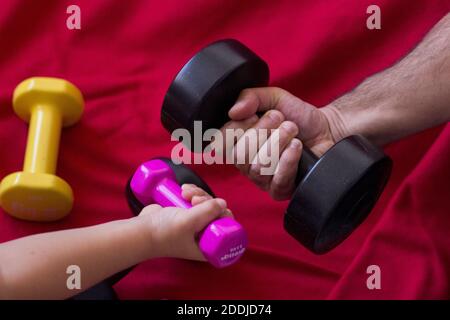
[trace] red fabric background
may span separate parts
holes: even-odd
[[[273,85],[284,87],[305,100],[321,106],[354,87],[366,77],[389,66],[410,51],[450,8],[449,0],[419,1],[398,0],[286,1],[80,1],[2,1],[0,12],[0,177],[21,168],[28,127],[13,114],[10,99],[14,88],[22,79],[36,75],[65,77],[79,86],[87,101],[85,115],[79,124],[63,132],[60,151],[58,173],[72,185],[76,197],[74,210],[69,217],[58,223],[36,224],[16,220],[0,211],[0,242],[39,232],[91,225],[131,216],[124,197],[124,185],[135,167],[141,162],[155,156],[169,155],[172,145],[159,120],[160,107],[165,91],[176,72],[195,51],[215,40],[229,37],[239,39],[268,61],[271,67]],[[249,233],[250,248],[240,263],[223,270],[217,270],[204,263],[164,259],[144,262],[116,286],[121,298],[173,299],[178,298],[306,298],[449,298],[450,286],[450,209],[450,125],[425,131],[386,148],[395,161],[393,176],[384,195],[371,216],[345,243],[327,255],[315,257],[283,231],[282,218],[286,203],[276,203],[245,179],[232,167],[195,166],[195,170],[204,177],[218,195],[223,196]],[[77,3],[82,8],[82,31],[70,31],[65,28],[66,6]],[[382,30],[366,30],[366,7],[377,3],[382,9]],[[380,265],[382,274],[382,290],[366,289],[366,267],[372,264]]]

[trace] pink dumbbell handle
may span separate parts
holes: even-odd
[[[153,197],[154,201],[164,207],[176,207],[188,209],[192,208],[192,205],[182,197],[182,190],[180,186],[176,182],[171,179],[163,179],[156,187],[153,192]]]

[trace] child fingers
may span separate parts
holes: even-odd
[[[208,195],[204,196],[197,196],[197,195],[192,198],[191,203],[194,206],[199,205],[199,204],[211,199],[212,199],[212,197]]]
[[[226,209],[223,214],[222,213],[220,217],[229,217],[234,219],[234,216],[231,210],[230,209]]]
[[[209,199],[213,198],[207,193],[207,192],[193,184],[183,184],[182,187],[182,194],[183,198],[189,201],[192,201],[194,197],[205,197]]]
[[[188,222],[195,232],[199,232],[205,228],[209,223],[224,214],[227,208],[227,204],[225,200],[218,198],[214,199],[207,200],[192,208],[188,210],[188,214],[184,215],[185,219],[188,219]]]

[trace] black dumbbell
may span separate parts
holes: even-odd
[[[284,216],[284,227],[291,235],[316,254],[327,252],[343,241],[368,215],[380,196],[390,176],[392,161],[377,147],[360,135],[353,135],[340,141],[319,158],[306,148],[303,149],[296,180],[298,184]],[[229,120],[228,112],[243,89],[255,87],[267,86],[269,81],[269,69],[267,63],[241,43],[235,40],[222,40],[207,46],[192,57],[177,75],[169,87],[164,100],[161,115],[162,124],[170,133],[179,128],[186,128],[194,138],[194,121],[202,121],[203,130],[222,127]],[[189,140],[187,144],[193,151],[201,151],[191,148],[196,145]]]

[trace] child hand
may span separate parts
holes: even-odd
[[[160,257],[170,257],[206,261],[198,246],[197,241],[197,235],[211,222],[222,216],[232,216],[231,211],[227,209],[227,204],[225,200],[218,198],[214,199],[202,189],[190,184],[186,184],[182,186],[182,194],[184,198],[192,203],[193,208],[187,209],[172,207],[163,208],[159,205],[155,204],[145,207],[137,218],[142,221],[149,238],[152,239],[149,249],[151,258]]]

